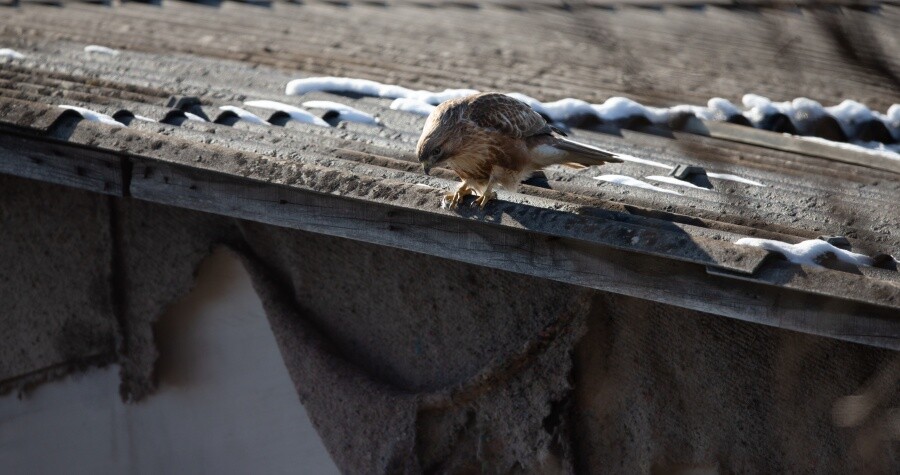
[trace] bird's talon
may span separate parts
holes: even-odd
[[[476,199],[473,204],[477,205],[483,210],[486,206],[490,200],[496,198],[496,193],[490,193],[481,196]]]
[[[460,187],[456,192],[449,194],[445,195],[444,202],[447,208],[451,209],[455,209],[464,197],[474,194],[470,188],[466,187]]]

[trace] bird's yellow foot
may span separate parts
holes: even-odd
[[[497,195],[496,192],[490,192],[482,195],[477,198],[474,202],[474,204],[479,206],[483,210],[487,204],[490,200],[495,199]]]
[[[470,195],[474,194],[474,190],[470,188],[465,186],[461,186],[454,193],[445,195],[443,203],[447,208],[451,209],[455,209],[463,198]]]

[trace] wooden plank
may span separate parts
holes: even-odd
[[[4,173],[111,195],[123,196],[125,188],[121,157],[111,153],[85,149],[66,144],[56,143],[49,139],[37,140],[20,136],[0,129],[0,173]]]
[[[168,164],[136,162],[131,193],[135,198],[333,236],[393,247],[492,268],[530,275],[768,325],[900,350],[900,327],[896,310],[749,282],[736,285],[732,279],[708,274],[702,266],[607,248],[571,239],[541,235],[518,229],[506,229],[481,222],[418,212],[378,203],[306,191]]]
[[[900,287],[896,284],[900,283],[895,271],[875,268],[866,269],[861,275],[853,273],[853,266],[848,266],[847,272],[840,272],[826,268],[800,267],[783,260],[775,261],[774,259],[752,276],[709,267],[707,271],[712,274],[735,279],[778,286],[824,296],[834,296],[843,295],[845,299],[862,303],[872,302],[872,296],[877,295],[880,302],[900,312]],[[877,273],[882,275],[878,277],[870,277]],[[900,323],[900,313],[898,313],[898,323]]]

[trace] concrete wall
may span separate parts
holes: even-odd
[[[897,473],[895,408],[900,406],[900,360],[897,353],[811,336],[403,251],[125,199],[113,199],[0,175],[0,253],[5,265],[0,294],[9,303],[0,315],[0,389],[22,388],[25,399],[0,399],[0,467],[85,468],[91,472],[118,472],[126,466],[150,471],[186,467],[191,473],[300,471],[313,463],[328,464],[322,446],[346,473],[491,472],[516,473],[728,473],[732,472]],[[211,263],[223,280],[208,282],[203,271],[191,296],[195,269],[222,242],[234,249],[247,273],[232,258],[215,257]],[[83,366],[117,364],[28,389]],[[311,436],[303,408],[322,440]],[[107,359],[91,360],[99,347]],[[68,326],[98,331],[61,331]]]
[[[195,288],[175,304],[160,319],[157,335],[161,360],[158,391],[138,404],[125,404],[118,395],[119,376],[117,364],[93,369],[42,385],[22,399],[10,394],[0,399],[0,472],[12,474],[125,474],[219,474],[280,473],[324,474],[339,473],[299,401],[275,342],[260,301],[243,266],[235,255],[224,250],[214,253],[201,267]]]

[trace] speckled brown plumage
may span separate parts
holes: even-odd
[[[417,155],[426,172],[436,165],[445,164],[459,175],[462,181],[458,190],[447,198],[454,207],[462,197],[471,194],[479,195],[476,203],[483,207],[492,197],[492,188],[496,185],[512,190],[534,171],[553,164],[575,163],[585,165],[595,165],[621,161],[611,153],[567,139],[527,104],[500,93],[481,93],[443,102],[429,115],[417,146]]]

